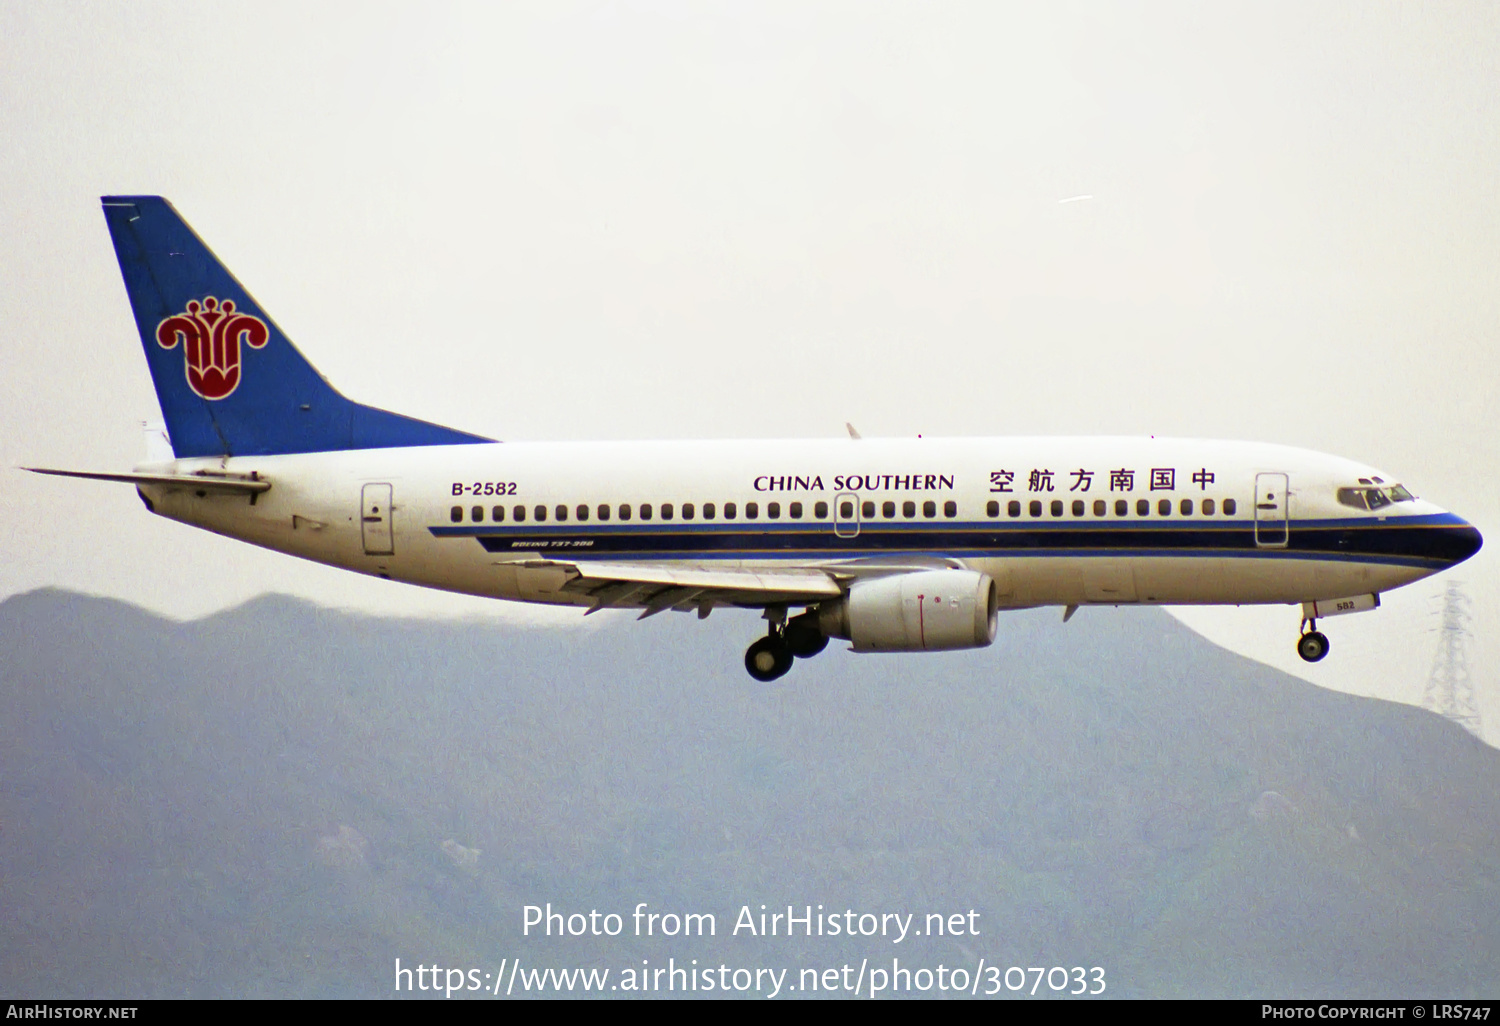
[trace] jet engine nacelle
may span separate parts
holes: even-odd
[[[966,570],[932,570],[875,578],[855,583],[846,598],[819,606],[818,623],[824,634],[852,641],[854,651],[910,651],[962,649],[988,646],[995,639],[998,621],[998,596],[996,584],[987,574]]]

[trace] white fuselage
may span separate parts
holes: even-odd
[[[1337,489],[1396,479],[1350,460],[1278,445],[1169,439],[1063,438],[903,439],[479,444],[170,462],[137,469],[186,474],[206,467],[236,475],[255,472],[272,487],[254,498],[147,483],[140,490],[156,512],[179,521],[303,558],[401,581],[502,599],[586,605],[588,599],[556,590],[539,560],[622,561],[702,568],[821,567],[854,561],[937,557],[989,574],[997,582],[1001,605],[1292,603],[1378,593],[1418,580],[1469,554],[1454,532],[1473,529],[1433,504],[1413,498],[1372,511],[1340,503]]]

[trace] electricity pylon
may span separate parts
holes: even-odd
[[[1483,731],[1466,657],[1465,643],[1470,634],[1465,626],[1471,617],[1468,611],[1470,600],[1462,591],[1459,582],[1449,582],[1444,597],[1438,645],[1424,695],[1424,706],[1459,724],[1477,737],[1483,739]]]

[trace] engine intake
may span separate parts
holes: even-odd
[[[819,627],[825,635],[851,640],[854,651],[910,651],[966,649],[988,646],[995,639],[998,623],[998,592],[994,581],[987,574],[966,570],[933,570],[902,574],[856,582],[844,599],[818,607]]]

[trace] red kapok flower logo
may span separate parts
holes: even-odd
[[[241,378],[241,343],[257,349],[266,346],[269,336],[267,325],[255,316],[237,312],[233,300],[220,301],[210,295],[201,302],[189,300],[185,313],[166,318],[158,326],[156,333],[157,342],[165,349],[172,349],[181,341],[184,347],[187,382],[195,393],[208,400],[221,400],[234,392]]]

